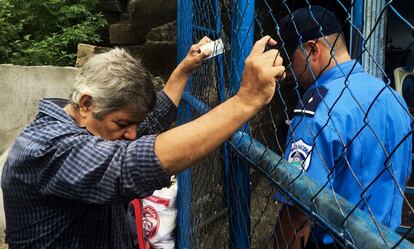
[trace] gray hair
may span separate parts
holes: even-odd
[[[79,103],[81,96],[86,94],[91,96],[94,109],[94,118],[101,119],[107,114],[127,106],[134,108],[138,115],[146,114],[152,110],[155,104],[155,92],[151,74],[136,60],[132,57],[123,49],[116,48],[104,53],[98,54],[90,58],[80,70],[77,76],[69,97],[69,101],[75,108],[79,108]]]

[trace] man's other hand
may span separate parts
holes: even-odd
[[[274,95],[276,85],[276,81],[285,77],[285,68],[282,64],[283,60],[278,50],[272,49],[265,51],[266,45],[275,47],[276,43],[270,36],[265,36],[255,43],[250,54],[245,61],[245,66],[242,78],[242,83],[237,95],[247,104],[260,108],[269,103]]]
[[[184,58],[177,68],[180,72],[188,76],[196,69],[202,64],[204,58],[205,59],[213,52],[210,50],[201,51],[200,48],[201,46],[210,42],[211,42],[211,39],[206,36],[206,37],[202,38],[197,44],[192,45],[192,46],[189,51],[185,58]]]

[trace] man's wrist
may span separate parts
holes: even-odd
[[[237,96],[237,97],[243,106],[247,109],[251,109],[256,111],[257,112],[262,109],[265,105],[265,103],[260,99],[252,94],[247,92],[248,91],[241,91],[239,90],[235,96]]]
[[[237,102],[239,107],[247,113],[252,116],[256,114],[264,106],[262,103],[261,105],[259,101],[252,101],[248,96],[242,95],[244,94],[239,92],[233,97],[236,102]]]
[[[181,62],[173,72],[174,77],[176,78],[183,79],[188,79],[190,77],[191,73],[185,71],[187,70],[184,70],[184,67]]]

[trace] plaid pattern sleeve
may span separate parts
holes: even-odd
[[[144,135],[160,133],[168,129],[172,123],[176,120],[177,114],[178,109],[171,100],[165,93],[163,90],[157,93],[156,105],[154,109],[139,126],[138,135]]]
[[[126,209],[128,202],[134,198],[140,198],[150,195],[154,190],[170,185],[170,175],[165,172],[153,150],[156,135],[145,135],[134,141],[108,141],[94,136],[78,126],[72,118],[54,101],[41,101],[39,115],[19,136],[10,151],[4,167],[1,181],[6,217],[6,240],[11,248],[133,248],[132,237],[127,223]]]
[[[47,166],[39,177],[40,192],[45,195],[51,194],[70,199],[99,204],[105,204],[122,203],[134,198],[141,198],[152,194],[154,190],[168,185],[171,177],[162,169],[153,149],[155,135],[144,136],[132,142],[107,141],[88,135],[79,135],[77,136],[66,136],[60,139],[54,148],[54,154],[48,162]]]

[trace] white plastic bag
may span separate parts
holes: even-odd
[[[168,188],[163,188],[163,189],[154,191],[153,195],[145,198],[142,201],[143,208],[142,213],[143,225],[145,236],[149,241],[151,248],[160,249],[175,249],[175,233],[177,211],[176,207],[177,185],[174,177],[172,180],[172,185]]]

